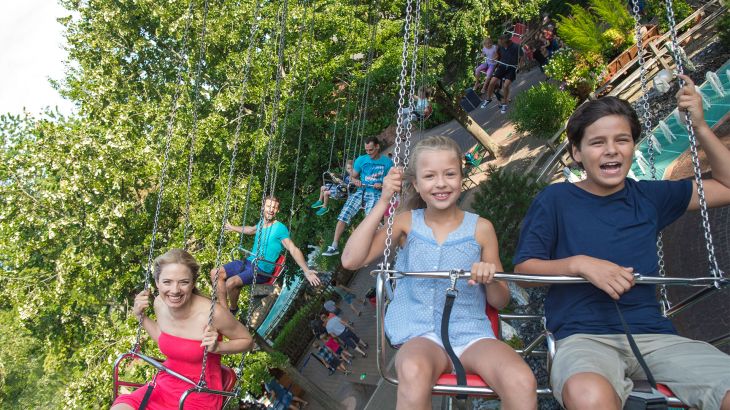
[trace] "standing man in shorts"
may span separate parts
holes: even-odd
[[[500,111],[503,115],[507,110],[511,83],[516,79],[516,74],[519,57],[519,46],[511,41],[511,34],[504,34],[499,41],[500,45],[499,50],[499,59],[497,62],[497,67],[487,89],[487,98],[482,106],[486,107],[492,100],[492,96],[495,92],[500,103]],[[495,90],[500,81],[502,81],[501,94]]]
[[[320,281],[316,271],[309,268],[303,254],[290,238],[288,228],[282,223],[275,219],[280,203],[276,197],[271,196],[266,198],[264,205],[263,219],[254,226],[234,226],[226,223],[225,228],[226,230],[255,236],[250,256],[244,260],[235,260],[222,266],[211,270],[211,280],[215,280],[215,275],[218,270],[218,281],[217,292],[218,302],[225,307],[229,307],[234,314],[237,312],[239,295],[242,287],[253,284],[255,277],[256,283],[264,283],[268,281],[276,266],[271,262],[276,260],[284,249],[288,251],[301,269],[309,283],[313,286],[319,285]],[[258,260],[255,267],[253,261]]]
[[[366,154],[360,156],[355,160],[351,183],[359,188],[356,192],[350,195],[344,205],[339,215],[332,243],[322,255],[327,256],[333,256],[339,254],[338,243],[347,226],[360,209],[364,206],[366,216],[381,196],[383,179],[393,165],[392,161],[389,157],[380,155],[380,141],[375,137],[368,137],[365,142],[365,148]]]

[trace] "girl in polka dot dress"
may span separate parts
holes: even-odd
[[[442,271],[456,269],[471,270],[472,280],[456,282],[458,291],[449,322],[449,340],[467,373],[477,374],[500,395],[503,409],[536,409],[536,382],[528,366],[509,346],[495,338],[485,311],[487,302],[499,309],[508,303],[510,296],[506,282],[493,281],[495,272],[502,270],[494,227],[488,220],[460,209],[457,204],[461,191],[462,172],[461,153],[457,144],[449,137],[435,136],[421,141],[414,147],[408,170],[392,168],[384,180],[383,194],[373,210],[357,228],[348,241],[342,255],[342,265],[348,269],[357,269],[383,256],[386,234],[385,229],[378,229],[379,219],[389,205],[388,201],[392,194],[401,192],[401,205],[394,220],[392,239],[401,248],[394,269],[401,271]],[[397,409],[431,409],[431,388],[442,373],[452,372],[453,366],[444,348],[440,335],[440,326],[449,279],[427,279],[410,277],[398,280],[396,290],[385,316],[385,329],[392,345],[400,345],[395,362],[399,381],[397,399]]]

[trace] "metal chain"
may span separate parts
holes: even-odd
[[[369,21],[372,26],[371,29],[370,41],[368,50],[368,54],[366,62],[367,72],[365,80],[365,92],[363,105],[357,131],[358,139],[361,142],[364,137],[365,124],[367,120],[367,112],[369,100],[369,91],[371,83],[372,66],[375,50],[375,44],[377,32],[377,23],[378,23],[373,15],[373,8],[371,4],[369,11]]]
[[[249,176],[247,184],[247,191],[244,208],[241,225],[242,227],[246,226],[247,217],[250,203],[251,191],[253,183],[253,177],[255,169],[255,165],[257,162],[255,159],[256,152],[254,150],[250,163]],[[256,129],[257,130],[261,129],[265,115],[265,100],[262,98]],[[244,246],[243,245],[245,235],[242,231],[239,236],[239,248]]]
[[[206,47],[205,36],[206,38],[207,19],[209,8],[209,1],[205,0],[200,37],[200,42],[197,61],[194,87],[192,99],[193,101],[193,111],[192,128],[190,134],[190,143],[188,161],[186,195],[186,202],[184,216],[183,249],[188,250],[188,245],[187,240],[192,224],[190,220],[191,196],[190,192],[192,183],[193,166],[195,154],[195,145],[198,127],[199,93],[201,79],[202,67],[205,57]]]
[[[420,12],[421,0],[416,0],[416,8],[414,24],[414,29],[412,51],[412,56],[410,80],[409,107],[414,108],[414,96],[416,92],[417,56],[418,58],[418,40],[420,24]],[[407,168],[410,158],[410,149],[413,125],[412,121],[408,121],[406,125],[406,137],[404,143],[404,168]]]
[[[239,109],[236,117],[237,121],[236,128],[234,134],[234,141],[229,168],[228,179],[223,213],[218,236],[218,242],[215,262],[214,266],[218,267],[220,266],[225,230],[225,224],[227,220],[232,188],[233,176],[238,149],[243,113],[248,81],[250,72],[252,53],[254,49],[254,40],[259,24],[260,1],[257,1],[253,17],[253,23],[250,31],[241,89],[242,91],[239,100]],[[208,326],[212,327],[215,308],[217,301],[217,288],[220,270],[217,268],[212,283],[211,304],[208,317]],[[207,365],[208,351],[207,346],[203,353],[203,359],[201,369],[201,374],[199,380],[199,386],[206,386],[205,373]]]
[[[276,159],[274,162],[275,166],[273,170],[273,176],[269,190],[269,195],[274,195],[276,190],[276,186],[278,179],[280,161],[287,131],[288,131],[289,115],[291,112],[291,104],[293,99],[289,98],[286,103],[283,120],[280,125],[279,142],[277,150]],[[299,28],[299,34],[294,54],[290,62],[291,67],[289,71],[293,77],[295,74],[300,55],[303,36],[303,34],[306,28],[307,14],[307,10],[305,8],[305,13],[301,24]],[[289,92],[290,96],[293,92],[296,81],[291,81]]]
[[[703,181],[701,177],[701,169],[699,160],[696,136],[694,130],[691,116],[689,111],[685,112],[686,127],[690,143],[690,147],[699,201],[706,248],[708,255],[708,262],[712,275],[718,278],[722,278],[723,274],[719,267],[716,257],[707,208],[707,202],[705,196]],[[666,0],[665,4],[672,42],[672,50],[677,68],[678,74],[683,74],[683,64],[680,49],[678,42],[676,28],[676,23],[673,9],[672,0]],[[678,78],[680,88],[685,85],[684,81],[680,78]]]
[[[406,0],[406,9],[405,16],[403,45],[401,59],[401,68],[399,84],[399,93],[395,144],[393,152],[393,160],[395,168],[400,165],[400,146],[403,140],[404,128],[402,112],[405,98],[406,74],[408,59],[408,50],[412,12],[412,0]],[[389,264],[388,260],[391,253],[394,215],[396,200],[396,196],[392,195],[389,201],[389,214],[386,224],[386,232],[385,247],[383,252],[384,260],[382,265],[382,269],[389,269]]]
[[[420,80],[421,87],[425,87],[425,83],[427,67],[428,53],[429,29],[429,23],[428,19],[429,15],[428,8],[428,0],[424,0],[423,13],[424,17],[423,30],[424,34],[423,45],[424,46],[420,48],[423,50],[421,71]],[[419,130],[423,132],[426,120],[425,115],[420,118],[419,125]]]
[[[311,21],[309,29],[309,46],[306,48],[311,51],[307,55],[306,69],[305,73],[304,90],[301,99],[301,107],[297,148],[296,152],[295,169],[290,207],[290,212],[287,226],[291,228],[293,218],[295,211],[295,203],[298,180],[299,166],[301,151],[303,128],[305,116],[305,109],[307,101],[310,84],[312,46],[314,41],[314,33],[315,11],[312,7],[312,12]]]
[[[151,281],[151,272],[157,232],[159,227],[159,216],[162,202],[167,171],[169,163],[169,156],[172,137],[174,132],[176,115],[178,107],[178,102],[182,89],[182,78],[186,59],[188,52],[188,38],[193,17],[193,1],[191,0],[188,5],[188,12],[187,19],[182,38],[182,50],[176,78],[176,86],[171,103],[171,109],[166,127],[165,148],[159,183],[160,187],[154,215],[153,226],[148,254],[148,260],[145,272],[144,290],[149,290]],[[133,350],[138,352],[140,345],[143,316],[138,321],[138,323]]]
[[[639,104],[640,112],[643,122],[644,138],[647,140],[651,180],[657,180],[657,176],[654,141],[652,137],[652,120],[651,116],[647,83],[647,70],[645,62],[645,50],[643,46],[643,37],[641,32],[640,11],[638,0],[632,0],[632,11],[635,24],[635,32],[638,54],[638,60],[640,69],[641,95],[641,99]],[[666,276],[663,246],[663,235],[660,231],[657,236],[656,244],[657,252],[659,274],[662,278]],[[660,285],[660,296],[663,314],[666,316],[667,312],[671,307],[668,296],[666,285]]]
[[[265,203],[267,195],[273,195],[273,192],[267,194],[267,185],[271,176],[271,161],[273,148],[277,131],[279,105],[281,96],[282,70],[284,62],[285,33],[288,10],[288,0],[283,0],[278,16],[279,20],[279,29],[276,53],[277,53],[277,64],[275,68],[276,73],[275,78],[274,97],[272,103],[272,109],[271,120],[269,125],[268,140],[267,144],[265,174],[263,184],[261,203],[259,214],[259,222],[256,226],[256,229],[263,229],[263,223],[265,216]],[[247,323],[251,323],[253,294],[254,294],[258,271],[258,261],[256,257],[252,262],[253,270],[253,279],[251,287],[249,290],[249,304],[247,314]],[[256,255],[260,254],[264,238],[260,238],[259,242],[255,251]]]
[[[330,171],[333,156],[336,137],[337,128],[340,111],[342,108],[342,104],[338,102],[338,107],[336,113],[335,120],[333,125],[333,129],[332,140],[330,147],[329,158],[327,168],[328,171]]]

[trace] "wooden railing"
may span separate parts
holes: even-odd
[[[718,0],[711,0],[679,23],[676,27],[677,31],[694,22],[698,22],[678,37],[679,44],[684,44],[693,39],[695,35],[715,24],[718,18],[727,12],[727,8]],[[545,181],[559,163],[564,164],[564,158],[567,153],[567,140],[555,147],[553,145],[565,131],[565,124],[547,141],[546,148],[531,162],[524,174],[531,174],[541,164],[540,170],[535,176],[535,181]],[[586,100],[581,103],[581,105],[613,86],[611,90],[605,95],[618,96],[626,91],[630,91],[637,88],[637,80],[641,74],[638,65],[638,56],[625,65],[613,75],[613,79],[601,87]],[[664,68],[669,68],[669,64],[661,58],[670,52],[665,45],[671,42],[670,33],[666,33],[649,41],[646,47],[653,52],[653,56],[644,62],[647,68],[647,81],[651,81],[658,71]],[[630,101],[634,101],[635,91],[624,97]],[[547,161],[542,161],[547,153],[552,153]],[[627,77],[623,76],[630,70],[634,70]]]

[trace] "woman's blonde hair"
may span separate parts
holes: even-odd
[[[186,266],[192,274],[192,280],[194,284],[196,283],[199,275],[200,266],[194,257],[184,249],[174,248],[157,257],[154,261],[153,270],[153,276],[156,283],[159,279],[160,274],[164,267],[171,264],[180,264]],[[194,291],[197,293],[197,286]]]
[[[459,162],[459,175],[463,177],[463,169],[461,165],[462,151],[456,142],[451,138],[444,136],[433,136],[422,140],[417,143],[412,150],[409,160],[409,166],[405,169],[401,194],[400,204],[398,210],[401,212],[409,211],[415,209],[425,208],[426,204],[416,190],[413,183],[416,179],[418,159],[420,154],[424,151],[451,151]]]

